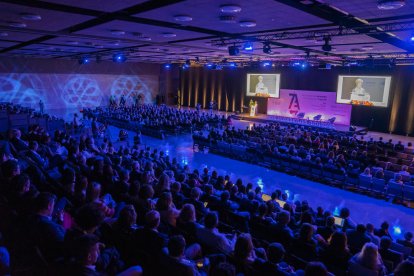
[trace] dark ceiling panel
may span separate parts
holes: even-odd
[[[259,1],[241,0],[230,2],[240,6],[241,12],[234,14],[234,23],[225,23],[219,20],[221,4],[230,4],[226,1],[196,0],[166,0],[162,1],[128,0],[44,0],[40,1],[26,0],[0,0],[0,54],[27,55],[43,58],[73,58],[87,54],[92,56],[99,55],[104,59],[110,59],[114,52],[125,51],[135,61],[151,59],[155,62],[180,61],[187,59],[219,60],[224,58],[244,61],[262,59],[272,60],[304,58],[309,51],[311,56],[335,61],[359,55],[363,58],[368,55],[379,56],[383,53],[398,53],[412,51],[414,46],[410,41],[414,27],[414,3],[409,0],[404,8],[390,11],[381,11],[376,8],[376,0],[329,0],[319,1],[263,0]],[[249,52],[241,51],[240,56],[232,57],[228,55],[228,45],[242,46],[248,39],[253,42],[254,51]],[[331,53],[322,52],[323,39],[325,35],[333,36],[330,42],[334,48]],[[33,13],[43,17],[40,21],[23,20],[20,13]],[[183,14],[193,17],[191,22],[180,22],[175,20],[174,15]],[[262,49],[264,41],[270,41],[274,54],[264,54]],[[238,22],[245,20],[255,21],[256,26],[251,28],[241,27]],[[9,21],[26,23],[26,28],[9,27]],[[389,32],[380,32],[370,24],[374,24]]]

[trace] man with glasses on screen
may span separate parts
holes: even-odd
[[[355,81],[356,86],[352,89],[351,94],[350,100],[353,101],[362,102],[366,102],[370,101],[370,96],[362,86],[363,84],[363,80],[359,78]]]

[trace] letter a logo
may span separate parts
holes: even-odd
[[[296,93],[289,93],[289,95],[291,98],[291,100],[288,108],[290,113],[290,114],[294,114],[296,115],[300,109],[300,107],[298,97]]]

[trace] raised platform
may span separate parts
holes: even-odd
[[[262,114],[258,114],[255,116],[251,116],[247,113],[242,113],[244,114],[232,115],[232,118],[236,120],[242,120],[255,122],[262,123],[271,123],[277,122],[283,125],[296,125],[308,127],[317,128],[324,130],[328,130],[342,132],[348,135],[358,134],[362,135],[366,134],[368,129],[365,127],[356,127],[355,131],[350,131],[349,128],[351,126],[345,125],[337,124],[325,121],[318,121],[305,119],[284,117],[280,116],[268,115]]]

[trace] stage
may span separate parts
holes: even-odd
[[[232,115],[232,118],[236,120],[242,120],[254,122],[259,123],[273,123],[277,122],[281,124],[289,125],[295,125],[307,127],[318,128],[324,130],[331,130],[341,132],[349,135],[356,134],[363,135],[367,133],[368,129],[365,127],[361,127],[355,126],[355,131],[350,131],[349,128],[351,126],[347,125],[337,124],[326,121],[319,121],[304,119],[287,117],[271,115],[262,114],[258,114],[254,116],[250,116],[247,112],[242,114]]]

